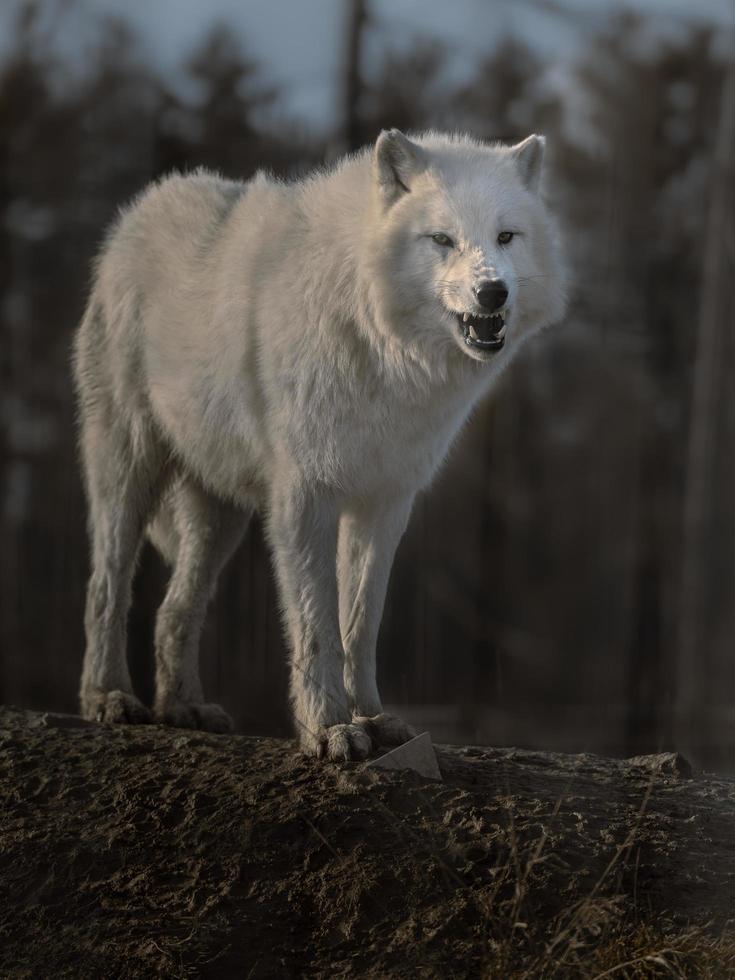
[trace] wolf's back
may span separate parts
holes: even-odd
[[[113,395],[120,368],[126,364],[133,373],[143,365],[134,363],[133,349],[138,346],[142,315],[161,303],[171,307],[169,315],[173,322],[177,316],[170,301],[181,292],[186,303],[194,302],[201,283],[206,280],[206,266],[218,234],[249,185],[224,179],[201,169],[189,175],[174,174],[149,185],[128,205],[123,208],[109,229],[93,267],[92,290],[74,343],[74,377],[82,404],[93,403],[103,390]]]

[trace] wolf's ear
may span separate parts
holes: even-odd
[[[410,140],[398,129],[382,130],[374,148],[373,166],[375,175],[383,199],[388,207],[410,190],[415,177],[426,168],[426,156],[422,148]]]
[[[542,168],[545,144],[545,137],[538,135],[531,135],[518,144],[512,147],[510,152],[515,161],[524,184],[530,190],[536,192],[539,186]]]

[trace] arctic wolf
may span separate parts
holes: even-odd
[[[155,720],[178,726],[227,731],[232,723],[222,707],[204,700],[198,669],[199,630],[219,573],[240,540],[255,509],[263,515],[273,556],[290,648],[290,688],[296,729],[305,752],[335,760],[364,758],[375,744],[401,743],[413,733],[400,719],[384,714],[376,683],[375,647],[391,565],[417,492],[428,485],[472,408],[529,334],[561,317],[564,303],[563,271],[553,224],[539,193],[544,141],[534,134],[516,146],[486,145],[466,137],[427,133],[409,138],[395,130],[382,132],[375,146],[301,182],[283,183],[261,174],[244,184],[203,172],[169,177],[146,190],[119,218],[98,260],[93,290],[76,339],[75,361],[92,551],[85,620],[87,644],[80,693],[83,715],[117,723],[150,721],[150,713],[134,695],[126,660],[126,623],[136,556],[146,532],[172,567],[170,584],[157,618]]]

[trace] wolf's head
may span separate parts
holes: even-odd
[[[372,167],[376,219],[372,224],[370,242],[375,294],[386,322],[408,342],[441,347],[455,345],[470,358],[480,361],[494,359],[504,347],[515,348],[523,335],[559,319],[565,310],[563,262],[549,214],[539,193],[544,147],[544,137],[532,135],[516,146],[486,145],[468,138],[430,133],[410,139],[397,130],[383,131],[374,147]]]

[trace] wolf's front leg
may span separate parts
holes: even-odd
[[[371,741],[362,728],[352,724],[343,678],[344,656],[340,634],[336,574],[336,556],[338,513],[335,501],[297,483],[281,485],[273,493],[269,518],[269,530],[291,646],[291,698],[295,721],[302,748],[306,753],[339,761],[363,758],[369,754]]]
[[[400,744],[415,735],[414,731],[399,718],[384,713],[376,682],[376,646],[390,572],[397,547],[407,525],[413,498],[404,497],[393,501],[360,502],[344,514],[340,525],[338,559],[340,622],[345,654],[345,685],[355,722],[364,729],[379,746]]]

